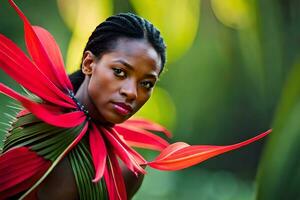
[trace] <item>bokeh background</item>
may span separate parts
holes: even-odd
[[[148,19],[161,30],[168,47],[168,61],[165,72],[161,76],[159,83],[150,101],[139,114],[152,119],[167,126],[175,135],[169,142],[183,141],[193,144],[206,144],[225,145],[235,143],[252,137],[272,127],[274,132],[263,140],[239,150],[211,159],[200,164],[184,170],[173,172],[156,171],[149,168],[142,187],[133,200],[184,200],[188,199],[203,200],[288,200],[300,199],[300,151],[299,147],[300,131],[300,0],[123,0],[30,0],[24,1],[16,0],[16,2],[33,24],[46,28],[53,34],[61,48],[66,64],[68,73],[78,69],[84,45],[93,28],[111,14],[122,12],[134,12]],[[10,38],[25,50],[22,23],[6,0],[2,0],[0,6],[0,33]],[[13,105],[12,101],[3,95],[0,95],[0,138],[3,138],[12,110],[8,105]],[[18,85],[0,70],[0,80],[10,86],[18,89]],[[156,155],[148,151],[142,153],[150,160]]]

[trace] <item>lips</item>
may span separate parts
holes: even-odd
[[[113,106],[116,112],[122,115],[128,115],[128,114],[132,113],[133,110],[131,106],[127,104],[119,102],[115,103],[113,103]]]

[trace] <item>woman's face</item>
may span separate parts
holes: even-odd
[[[121,123],[130,117],[139,110],[150,97],[154,86],[158,79],[161,68],[161,61],[160,57],[153,47],[145,40],[123,38],[116,41],[116,45],[112,51],[102,55],[101,59],[98,59],[93,56],[91,52],[86,52],[83,62],[83,72],[87,66],[91,71],[87,90],[90,100],[95,110],[91,111],[94,119],[107,123]],[[93,59],[89,62],[85,62],[85,59]]]

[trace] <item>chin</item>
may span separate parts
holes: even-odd
[[[130,118],[131,116],[132,115],[128,116],[125,116],[114,115],[110,116],[107,116],[105,119],[107,120],[105,121],[111,124],[119,124],[124,122]]]

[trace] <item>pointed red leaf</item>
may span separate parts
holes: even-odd
[[[11,199],[8,197],[11,197],[15,195],[20,193],[22,191],[26,191],[26,189],[30,188],[33,184],[35,182],[42,176],[49,167],[45,165],[40,167],[36,174],[25,180],[20,183],[19,183],[8,189],[2,192],[0,192],[0,200]],[[35,200],[36,198],[36,194],[31,194],[31,196],[25,199]]]
[[[148,131],[131,126],[127,126],[126,124],[121,125],[123,126],[117,125],[115,125],[114,128],[119,134],[123,136],[126,141],[126,143],[130,145],[135,147],[144,148],[161,151],[162,150],[166,148],[169,144],[167,141],[156,135]]]
[[[33,185],[51,165],[50,161],[46,160],[34,152],[29,149],[25,147],[19,147],[10,150],[6,152],[0,156],[0,199],[5,199],[9,197],[17,194],[27,189]],[[19,161],[22,160],[22,162]]]
[[[186,143],[182,142],[177,142],[175,143],[170,145],[161,152],[155,159],[156,160],[162,160],[175,153],[181,149],[182,149],[189,146],[191,146]]]
[[[121,124],[119,124],[119,126],[123,126],[124,125],[128,127],[128,126],[133,127],[137,127],[142,129],[146,129],[147,130],[160,132],[164,133],[168,138],[172,137],[171,131],[170,133],[165,127],[164,127],[156,123],[149,120],[136,118],[132,118],[134,119],[130,119]]]
[[[176,143],[172,144],[167,148],[153,161],[147,164],[153,168],[163,170],[177,170],[189,167],[204,161],[210,158],[224,153],[232,150],[240,148],[264,137],[272,131],[269,130],[257,136],[247,140],[233,145],[223,146],[198,145],[190,146],[184,143]]]
[[[107,166],[105,171],[104,176],[107,188],[108,189],[109,199],[118,200],[127,200],[127,198],[126,189],[122,172],[115,154],[114,154],[110,152],[108,158]]]
[[[0,186],[2,190],[5,190],[16,185],[24,180],[25,173],[27,178],[37,172],[35,170],[42,166],[44,163],[39,160],[33,160],[36,158],[33,158],[30,163],[27,162],[30,160],[24,161],[26,162],[20,163],[19,163],[19,166],[14,164],[14,166],[12,169],[11,165],[6,171],[5,169],[6,175],[7,176],[1,176],[1,181]],[[21,163],[22,167],[20,167],[20,165]]]
[[[118,195],[117,194],[114,181],[113,178],[113,176],[111,174],[111,165],[109,160],[108,158],[107,166],[104,171],[104,180],[105,178],[106,188],[108,193],[109,199],[114,200],[115,200]]]
[[[38,69],[36,65],[31,62],[21,49],[16,46],[13,42],[4,36],[0,34],[0,68],[12,78],[22,85],[27,89],[32,92],[36,95],[47,101],[60,106],[68,108],[76,108],[76,105],[70,97],[54,85],[45,74]]]
[[[121,168],[118,161],[116,156],[112,153],[110,153],[109,156],[109,158],[111,162],[112,172],[112,176],[114,180],[115,186],[117,190],[118,195],[120,198],[120,200],[127,200],[126,188],[125,185],[123,175],[121,169]]]
[[[14,151],[14,153],[6,153],[9,155],[7,155],[2,158],[2,162],[6,162],[9,164],[4,164],[0,166],[0,171],[4,171],[9,172],[11,170],[13,170],[19,167],[25,162],[26,162],[31,159],[35,162],[34,159],[36,156],[36,155],[32,153],[33,154],[28,154],[25,156],[23,156],[22,152],[21,154],[17,154],[15,153],[22,150],[17,149],[19,150]],[[12,168],[11,169],[10,163],[14,163],[15,166]],[[33,163],[28,163],[26,164],[30,165]],[[1,179],[2,182],[5,179]],[[38,160],[37,160],[38,162],[40,161]]]
[[[63,114],[55,113],[51,112],[51,109],[47,109],[48,107],[44,104],[39,104],[30,100],[4,85],[4,84],[0,83],[0,93],[6,94],[8,96],[18,101],[27,109],[40,119],[49,124],[60,127],[69,128],[74,127],[82,123],[86,120],[86,118],[85,114],[81,111],[75,111]]]
[[[100,131],[99,133],[98,129],[94,123],[92,123],[91,126],[90,133],[89,131],[89,136],[90,148],[93,160],[95,170],[96,174],[94,180],[93,178],[93,182],[97,182],[102,178],[106,164],[106,160],[107,152],[105,143],[102,137]]]
[[[132,148],[128,146],[128,145],[122,136],[113,128],[108,128],[109,131],[120,143],[133,157],[138,163],[139,165],[146,164],[146,160],[136,151]]]
[[[102,133],[103,133],[112,146],[114,151],[120,158],[131,171],[135,173],[135,174],[139,172],[142,173],[146,173],[144,169],[140,166],[140,164],[144,164],[146,162],[143,158],[142,156],[141,156],[135,151],[129,147],[125,143],[119,136],[115,134],[115,133],[112,128],[108,130],[104,128],[101,128]]]
[[[37,26],[33,26],[33,29],[41,43],[47,53],[48,56],[52,63],[55,68],[54,72],[57,72],[58,80],[65,85],[64,87],[70,89],[68,90],[73,90],[73,87],[68,76],[64,67],[63,59],[61,53],[60,49],[56,42],[54,38],[48,31],[41,27]]]
[[[49,42],[55,43],[53,46],[57,47],[55,40],[45,40],[44,32],[39,32],[37,36],[35,31],[26,17],[13,1],[13,0],[8,1],[18,14],[22,20],[24,24],[25,40],[27,48],[33,60],[42,72],[47,75],[52,82],[59,88],[64,91],[72,89],[70,82],[67,79],[62,65],[59,65],[63,62],[56,60],[61,58],[57,54],[61,52],[56,52],[53,62],[51,56],[53,56],[53,51],[49,51],[47,52],[44,45],[49,48]],[[55,64],[59,64],[56,67]],[[40,36],[41,38],[37,37]]]

